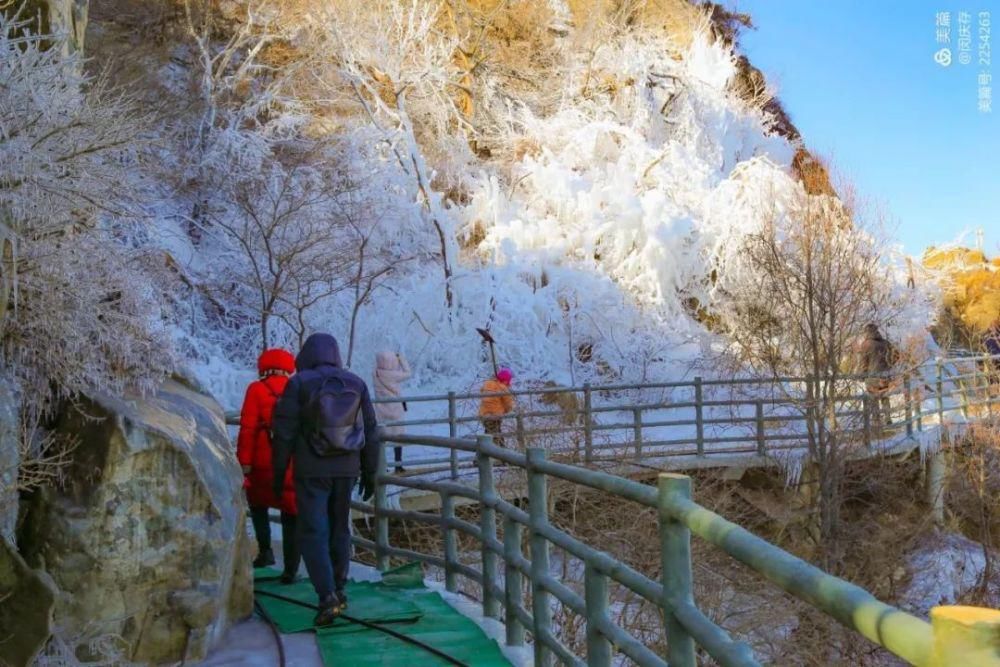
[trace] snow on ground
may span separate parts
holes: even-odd
[[[268,624],[255,615],[231,627],[218,646],[205,661],[197,664],[201,667],[273,667],[279,664],[276,641]],[[324,667],[313,633],[282,634],[287,667]]]
[[[900,595],[898,606],[906,611],[926,617],[933,606],[954,604],[963,596],[969,593],[979,585],[986,563],[982,544],[955,533],[932,533],[905,558],[905,570],[910,576],[910,580]],[[997,592],[991,588],[991,593],[996,596]],[[993,554],[992,558],[996,559],[998,554]]]

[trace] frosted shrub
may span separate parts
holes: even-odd
[[[156,295],[149,291],[135,254],[117,238],[130,207],[129,189],[138,158],[136,147],[141,119],[126,97],[82,75],[79,60],[56,47],[47,49],[43,37],[17,34],[24,24],[0,16],[0,182],[0,356],[6,372],[19,380],[28,412],[43,412],[51,399],[91,391],[119,391],[127,385],[147,386],[170,365],[168,342],[154,323]]]

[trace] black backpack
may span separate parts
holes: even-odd
[[[331,457],[360,451],[364,447],[365,443],[360,393],[347,385],[343,379],[333,376],[327,376],[322,381],[319,387],[311,396],[306,406],[305,415],[309,431],[307,435],[310,446],[315,454],[320,457]]]

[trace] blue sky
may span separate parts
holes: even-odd
[[[1000,88],[1000,1],[985,0],[726,0],[726,6],[750,13],[758,29],[743,31],[741,49],[778,89],[778,95],[811,150],[828,159],[857,186],[862,194],[882,204],[891,219],[891,231],[908,253],[920,254],[926,246],[951,240],[964,230],[984,229],[986,253],[1000,255],[1000,96],[995,98],[991,115],[978,111],[979,74],[984,68],[992,73],[994,90]],[[950,36],[954,62],[946,68],[936,63],[936,13],[951,12]],[[980,67],[978,12],[992,10],[991,43],[995,45],[992,68]],[[958,63],[958,12],[970,12],[972,20],[972,64]],[[971,245],[977,240],[973,231],[966,239]]]

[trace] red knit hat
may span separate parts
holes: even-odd
[[[294,356],[289,352],[280,348],[272,348],[264,351],[258,359],[258,371],[262,376],[265,372],[276,370],[286,372],[290,374],[295,371]]]

